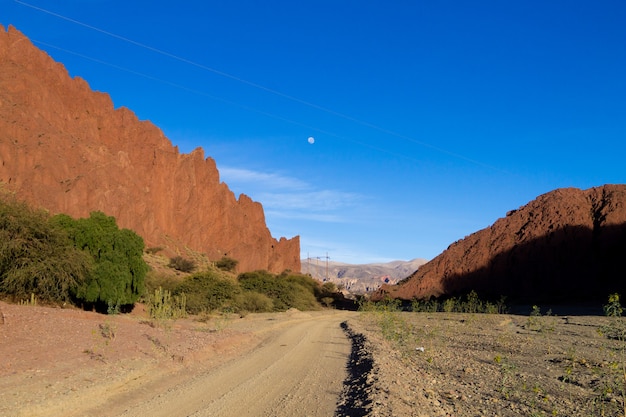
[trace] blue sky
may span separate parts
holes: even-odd
[[[328,255],[331,260],[358,263],[435,257],[453,242],[488,225],[541,194],[562,187],[587,188],[626,180],[626,1],[444,1],[241,1],[1,0],[0,23],[16,27],[68,69],[71,75],[85,78],[93,89],[110,93],[116,107],[127,106],[143,120],[152,120],[183,153],[200,146],[216,161],[222,180],[238,195],[243,192],[264,205],[267,224],[274,237],[301,235],[302,258]]]

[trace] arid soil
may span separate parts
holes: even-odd
[[[87,415],[110,416],[257,416],[332,415],[343,386],[350,345],[340,325],[347,315],[334,311],[304,313],[294,310],[283,313],[209,318],[205,323],[190,318],[168,323],[154,323],[139,309],[130,315],[109,316],[77,310],[0,303],[0,408],[1,416],[80,416]]]
[[[107,316],[71,309],[13,305],[0,302],[0,415],[5,416],[153,416],[330,415],[415,416],[616,416],[623,410],[623,342],[606,337],[610,319],[597,316],[546,316],[530,319],[525,315],[481,315],[434,313],[361,313],[332,311],[279,313],[209,318],[208,322],[190,318],[168,323],[151,323],[140,307],[130,315]]]
[[[624,337],[617,341],[615,329],[624,329],[624,324],[602,316],[553,316],[499,315],[440,313],[388,313],[374,312],[362,314],[352,328],[366,336],[375,361],[371,416],[454,416],[459,417],[490,416],[623,416],[626,360]]]

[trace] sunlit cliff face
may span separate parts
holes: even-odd
[[[92,91],[84,80],[70,78],[65,68],[36,47],[15,28],[0,33],[0,126],[7,140],[0,140],[0,181],[21,198],[55,213],[61,212],[76,217],[85,217],[92,211],[101,211],[116,218],[120,226],[134,230],[143,237],[148,246],[161,246],[173,252],[186,248],[205,253],[213,260],[226,256],[239,260],[239,271],[265,269],[274,272],[300,271],[299,238],[277,240],[273,238],[265,223],[263,207],[244,195],[237,199],[225,183],[221,183],[214,160],[205,157],[201,148],[189,154],[181,154],[155,125],[146,121],[139,121],[132,111],[122,108],[115,110],[109,95]]]

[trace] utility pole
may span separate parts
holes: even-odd
[[[328,252],[326,252],[326,280],[330,279],[329,278],[328,273],[328,265],[329,259]]]
[[[319,260],[321,259],[325,259],[326,261],[325,273],[325,277],[321,280],[325,281],[328,280],[329,274],[328,276],[329,262],[330,256],[329,258],[328,253],[327,251],[326,256],[319,257],[321,256],[314,257],[312,258],[316,259],[316,271],[319,271]]]

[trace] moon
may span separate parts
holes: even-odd
[[[315,140],[314,137],[308,137],[308,143],[310,144],[314,144]]]

